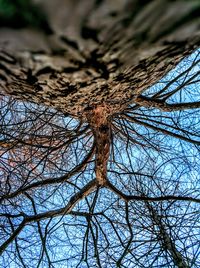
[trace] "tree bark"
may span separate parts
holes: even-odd
[[[44,29],[34,29],[30,27],[15,29],[0,27],[0,92],[21,100],[30,101],[43,104],[72,115],[85,118],[85,110],[104,104],[109,105],[114,113],[124,109],[128,104],[133,103],[144,90],[154,84],[178,63],[182,59],[198,47],[200,43],[199,24],[199,16],[200,6],[199,1],[194,0],[190,1],[178,0],[179,1],[161,0],[141,1],[137,0],[99,1],[92,0],[78,1],[65,0],[53,1],[44,1],[40,0],[35,2],[40,5],[46,15],[52,34],[46,33]]]
[[[99,106],[95,109],[89,110],[86,115],[88,121],[92,129],[95,141],[96,150],[95,161],[95,167],[96,179],[99,185],[101,186],[105,186],[107,182],[107,165],[109,157],[110,148],[111,140],[111,128],[109,115],[111,114],[111,110],[110,110],[109,106],[101,105],[103,106]]]

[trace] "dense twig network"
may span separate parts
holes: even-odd
[[[47,14],[48,24],[40,17],[41,21],[29,28],[25,28],[26,16],[22,17],[17,30],[10,20],[9,28],[0,28],[0,114],[1,118],[0,125],[0,266],[4,268],[21,267],[25,268],[102,267],[154,267],[172,267],[185,268],[200,267],[199,229],[200,225],[199,208],[200,198],[199,169],[200,121],[200,64],[198,16],[199,6],[196,2],[159,0],[143,1],[119,1],[115,4],[104,1],[86,0],[84,9],[80,1],[59,0],[58,16],[54,11],[55,1],[37,1]],[[43,26],[43,32],[37,30],[41,22]],[[7,16],[1,22],[7,25]],[[67,6],[66,15],[61,11]]]
[[[147,89],[138,100],[123,111],[112,114],[109,108],[104,106],[86,111],[85,121],[78,120],[38,105],[18,102],[7,97],[1,99],[1,190],[1,238],[3,242],[1,250],[5,267],[14,262],[8,259],[14,252],[16,264],[26,267],[38,266],[60,267],[64,264],[70,267],[91,267],[108,265],[112,266],[127,267],[135,263],[139,267],[162,267],[160,266],[198,267],[198,227],[198,203],[200,203],[198,178],[199,170],[199,109],[194,109],[193,103],[198,103],[198,92],[199,52],[196,51],[152,88]],[[169,104],[167,110],[164,109],[167,99]]]

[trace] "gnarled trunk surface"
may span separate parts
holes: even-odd
[[[65,0],[35,1],[45,13],[51,31],[45,32],[45,29],[34,29],[30,27],[15,29],[0,27],[0,91],[4,94],[9,94],[19,99],[41,103],[72,115],[85,118],[85,109],[92,109],[104,103],[112,109],[113,113],[122,110],[130,103],[134,102],[141,93],[157,81],[172,68],[183,58],[199,46],[200,40],[199,30],[200,26],[199,16],[200,6],[199,1],[194,0],[190,1],[178,0],[179,1],[161,0],[144,1],[139,0],[97,1],[93,0],[77,1]]]

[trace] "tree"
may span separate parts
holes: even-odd
[[[2,267],[175,267],[199,267],[199,173],[199,117],[200,108],[199,89],[200,57],[198,47],[200,42],[199,29],[199,1],[171,1],[167,0],[137,1],[96,1],[90,0],[80,1],[63,0],[55,1],[27,1],[19,0],[14,3],[5,0],[1,0],[0,58],[1,125],[0,132],[0,172],[1,184],[0,237],[2,242],[0,248],[1,257],[0,262]]]

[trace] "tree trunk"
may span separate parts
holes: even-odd
[[[175,243],[168,233],[164,223],[163,224],[162,219],[157,213],[154,209],[152,205],[149,204],[151,203],[145,202],[146,206],[148,209],[150,213],[152,221],[158,228],[159,230],[158,238],[164,250],[166,250],[170,255],[176,267],[181,268],[189,268],[189,266],[184,257],[178,250],[176,245]]]
[[[51,34],[43,29],[28,27],[17,29],[0,27],[0,91],[4,94],[8,94],[18,99],[43,104],[74,116],[86,118],[86,111],[98,106],[105,105],[109,106],[113,113],[120,111],[129,104],[134,102],[143,91],[154,84],[170,70],[183,58],[199,46],[200,42],[199,27],[199,17],[200,5],[198,0],[185,1],[155,0],[148,1],[140,0],[97,1],[93,0],[78,1],[66,0],[48,1],[40,0],[35,2],[40,5],[46,15]]]

